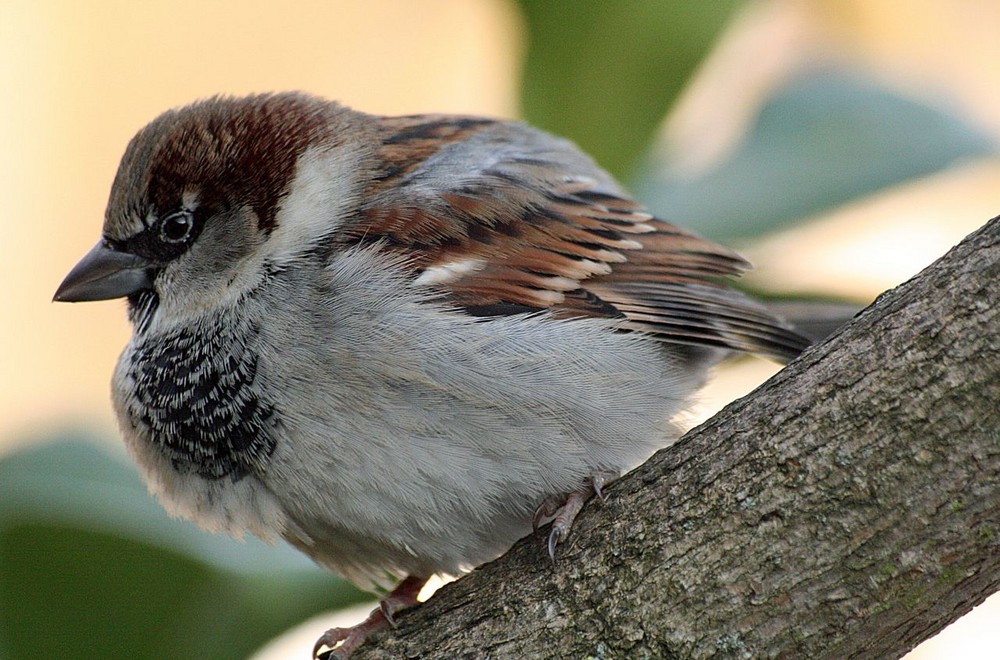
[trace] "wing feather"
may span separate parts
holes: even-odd
[[[383,137],[379,154],[384,172],[366,192],[362,212],[340,232],[344,242],[377,243],[407,258],[417,284],[436,287],[456,304],[477,315],[515,313],[546,309],[563,316],[597,316],[624,319],[624,326],[665,341],[757,352],[786,360],[798,354],[809,342],[755,301],[731,287],[727,281],[750,267],[742,257],[726,248],[656,218],[622,191],[616,183],[573,144],[520,124],[464,117],[420,116],[381,119]]]

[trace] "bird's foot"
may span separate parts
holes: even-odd
[[[595,494],[604,502],[603,487],[612,480],[617,477],[618,473],[606,472],[598,472],[591,476],[579,489],[561,496],[549,496],[545,498],[536,510],[532,520],[533,527],[536,531],[540,524],[548,520],[552,520],[552,525],[548,540],[548,550],[551,560],[555,563],[555,554],[558,544],[568,537],[574,521],[585,503]]]
[[[380,600],[379,604],[362,623],[349,628],[330,628],[316,642],[313,652],[313,658],[319,660],[344,660],[372,634],[389,627],[395,627],[394,615],[403,610],[417,604],[417,598],[421,589],[428,580],[424,577],[409,576],[397,585],[390,593]],[[330,650],[323,651],[324,647]]]

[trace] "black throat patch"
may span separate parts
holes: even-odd
[[[129,398],[127,409],[131,423],[168,457],[179,472],[192,473],[211,480],[229,477],[235,482],[250,474],[262,474],[275,447],[277,416],[272,405],[257,394],[253,384],[258,375],[259,328],[252,325],[241,327],[220,323],[213,326],[201,326],[148,338],[134,350],[128,372],[134,382],[133,396]]]

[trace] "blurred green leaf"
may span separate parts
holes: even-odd
[[[629,172],[645,149],[654,131],[696,67],[708,51],[740,1],[692,2],[677,0],[635,0],[625,3],[590,0],[519,0],[528,24],[528,49],[522,77],[522,109],[527,122],[573,140],[619,179]]]
[[[74,437],[61,442],[43,443],[33,450],[6,456],[0,463],[0,523],[17,519],[101,530],[177,551],[222,568],[245,572],[310,571],[322,576],[327,575],[301,554],[282,544],[271,546],[251,537],[241,542],[226,536],[206,533],[190,522],[170,518],[150,494],[138,476],[137,469],[122,455],[113,457],[83,437]]]
[[[364,595],[284,545],[272,547],[251,539],[245,543],[202,532],[191,523],[170,519],[146,492],[133,467],[114,459],[87,442],[71,441],[46,445],[0,459],[0,652],[11,658],[55,657],[63,654],[99,658],[242,658],[274,636],[318,612],[360,601]]]
[[[741,147],[726,161],[694,180],[673,176],[669,159],[656,152],[633,187],[638,197],[662,218],[723,241],[756,236],[892,185],[948,168],[958,161],[996,154],[997,146],[989,136],[946,108],[904,96],[856,73],[830,70],[796,78],[765,104]]]

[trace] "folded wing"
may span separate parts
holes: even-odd
[[[493,315],[548,310],[563,316],[595,316],[621,318],[623,327],[645,332],[663,341],[762,353],[783,360],[791,359],[807,346],[809,342],[755,301],[729,286],[728,279],[750,267],[737,253],[651,216],[573,144],[523,125],[468,117],[419,116],[382,119],[381,155],[389,173],[369,187],[361,214],[342,230],[342,239],[349,243],[377,243],[405,257],[413,269],[414,283],[436,288],[472,315]]]

